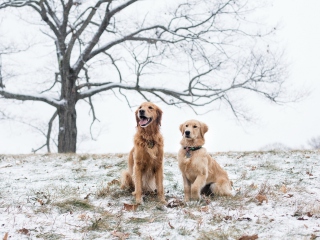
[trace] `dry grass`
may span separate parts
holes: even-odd
[[[76,211],[89,210],[94,208],[95,207],[86,200],[75,198],[71,198],[73,199],[67,199],[63,201],[53,203],[52,205],[58,207],[60,212],[63,213],[72,212]]]
[[[36,235],[36,238],[40,239],[53,240],[58,240],[66,238],[64,237],[66,236],[62,234],[58,234],[51,232],[51,233],[49,232],[47,233],[41,233]]]

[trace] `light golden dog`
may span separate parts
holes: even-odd
[[[162,116],[162,110],[154,104],[150,102],[146,102],[141,104],[139,108],[135,111],[135,115],[137,124],[137,131],[134,137],[134,148],[129,152],[128,165],[129,169],[123,172],[121,178],[121,188],[124,189],[128,188],[136,190],[131,194],[135,195],[136,203],[143,203],[142,196],[143,193],[157,191],[158,197],[160,201],[165,203],[165,200],[163,184],[163,138],[160,132],[160,128]]]
[[[227,172],[223,170],[217,162],[207,153],[206,149],[202,147],[205,143],[204,134],[208,131],[208,127],[206,124],[196,120],[189,120],[179,126],[183,137],[181,141],[180,140],[181,147],[178,154],[178,163],[183,177],[185,201],[196,200],[200,200],[200,192],[209,186],[210,190],[213,194],[231,196],[231,184]]]

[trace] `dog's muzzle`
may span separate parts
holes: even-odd
[[[191,136],[190,135],[190,131],[185,131],[185,136],[186,138],[190,138]]]
[[[138,115],[140,122],[139,120],[139,125],[142,127],[146,127],[151,123],[152,119],[153,118],[147,118],[146,116],[142,115],[139,113],[139,117]]]

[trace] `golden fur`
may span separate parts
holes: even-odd
[[[203,146],[205,142],[204,135],[208,130],[208,126],[206,124],[196,120],[189,120],[179,126],[183,137],[181,141],[180,140],[181,147],[178,154],[178,163],[183,177],[185,201],[195,200],[199,200],[201,191],[206,185],[210,184],[210,189],[213,194],[231,196],[231,184],[226,171],[222,169],[220,165],[211,157],[203,147],[198,150],[193,151],[189,151],[191,156],[187,158],[187,151],[184,147],[194,147]]]
[[[139,108],[135,111],[135,115],[137,123],[137,130],[134,139],[134,146],[129,154],[128,163],[128,167],[129,169],[123,172],[121,178],[121,188],[124,189],[128,188],[136,190],[131,194],[135,195],[136,203],[142,203],[142,192],[148,192],[157,190],[158,197],[161,202],[165,202],[163,183],[163,138],[160,132],[160,128],[162,116],[162,110],[154,104],[149,102],[146,102],[141,104]]]

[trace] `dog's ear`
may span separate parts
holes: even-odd
[[[139,108],[135,111],[135,115],[137,126],[138,128],[139,125],[139,121],[140,121],[138,117],[138,114]]]
[[[204,135],[208,130],[208,126],[204,123],[200,122],[200,132],[203,139]]]
[[[179,125],[181,126],[179,127],[180,131],[182,134],[183,136],[184,128],[184,123]]]
[[[162,117],[162,113],[163,113],[161,109],[158,107],[157,106],[156,112],[157,116],[157,120],[156,121],[157,125],[160,125],[161,126]]]

